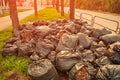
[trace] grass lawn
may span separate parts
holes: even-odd
[[[2,47],[3,47],[6,41],[7,40],[12,37],[13,37],[12,32],[12,28],[10,27],[2,31],[0,31],[0,71],[3,70],[8,71],[12,70],[16,70],[23,73],[23,74],[27,74],[27,67],[30,61],[29,58],[20,57],[12,56],[5,57],[5,58],[1,56],[2,51]],[[45,8],[45,9],[38,11],[38,18],[35,18],[34,14],[28,16],[19,22],[22,24],[27,22],[31,22],[37,20],[42,20],[49,21],[59,19],[68,18],[68,14],[65,14],[65,16],[61,16],[60,13],[57,12],[55,8]],[[0,79],[0,80],[4,80],[4,76],[1,76],[3,74],[0,74]]]
[[[58,19],[61,19],[68,18],[68,14],[66,14],[63,16],[61,16],[61,13],[58,13],[55,8],[47,7],[49,8],[46,8],[42,10],[38,11],[38,16],[36,19],[34,14],[33,14],[29,16],[28,16],[19,22],[23,24],[24,23],[28,22],[32,22],[36,20],[41,20],[50,21]]]
[[[9,15],[9,11],[7,10],[2,14],[0,14],[0,17],[4,17]],[[23,12],[28,10],[32,10],[30,9],[17,9],[17,12]]]

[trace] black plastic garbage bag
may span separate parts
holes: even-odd
[[[6,41],[6,44],[13,44],[18,40],[20,39],[16,37],[12,37],[14,38],[10,38],[10,39]]]
[[[94,80],[94,78],[96,73],[96,69],[88,62],[81,62],[83,61],[79,62],[76,64],[75,65],[70,71],[69,74],[69,80]]]
[[[18,50],[18,49],[17,45],[13,44],[16,42],[18,42],[16,41],[20,39],[16,37],[12,38],[9,38],[11,39],[7,40],[5,45],[3,46],[2,51],[2,56],[4,56],[4,57],[8,55],[17,55],[18,53],[17,54]]]
[[[78,63],[76,64],[75,65],[70,71],[69,74],[69,80],[88,80],[88,72],[85,67],[82,63]]]
[[[33,32],[33,37],[38,38],[36,39],[41,38],[43,38],[41,39],[45,38],[45,36],[49,35],[51,31],[52,33],[53,29],[51,28],[48,27],[50,26],[37,26]]]
[[[106,48],[104,47],[98,47],[100,48],[96,48],[94,52],[94,53],[97,59],[98,58],[99,58],[105,55],[106,53]]]
[[[59,77],[57,72],[55,68],[52,63],[48,60],[46,59],[41,59],[43,60],[39,60],[30,64],[28,68],[28,73],[32,79],[33,80],[59,80]]]
[[[63,26],[67,29],[66,30],[72,33],[76,33],[77,32],[76,28],[74,24],[70,24]]]
[[[105,35],[100,37],[100,41],[101,39],[106,45],[111,44],[115,42],[120,41],[120,35],[118,34],[107,34]]]
[[[120,64],[120,54],[116,53],[112,53],[114,54],[108,58],[110,59],[112,63],[116,64]]]
[[[57,51],[61,51],[73,49],[76,47],[78,38],[76,35],[71,35],[64,33],[61,37],[59,41],[58,45],[56,49]]]
[[[94,80],[95,74],[97,73],[97,69],[95,68],[94,67],[90,62],[82,62],[87,70],[89,74],[88,76],[88,80]]]
[[[93,33],[92,31],[92,36],[96,38],[98,38],[103,35],[110,34],[112,33],[110,30],[104,29],[99,30],[101,29],[94,29]]]
[[[112,63],[116,64],[120,64],[120,42],[116,42],[114,43],[110,45],[109,46],[109,50],[108,48],[109,51],[109,55],[110,53],[109,59],[110,59]],[[111,54],[110,52],[111,50]]]
[[[105,65],[113,63],[109,60],[109,58],[105,56],[103,56],[95,60],[95,63],[100,67],[104,66]]]
[[[78,53],[77,52],[67,51],[62,51],[58,53],[56,57],[56,64],[57,68],[61,71],[67,71],[71,69],[80,59],[80,57]]]
[[[39,40],[36,44],[36,49],[35,49],[39,56],[43,57],[42,58],[47,56],[54,48],[54,45],[48,40]]]
[[[26,42],[21,42],[21,44],[16,46],[18,46],[18,56],[31,56],[34,51],[34,49],[33,49],[31,44]]]
[[[83,48],[89,48],[91,44],[92,41],[91,40],[88,36],[89,35],[87,35],[83,33],[78,33],[77,36],[78,34],[78,38],[79,42],[78,40],[79,45],[83,46]]]
[[[15,45],[8,44],[3,48],[2,49],[2,56],[5,56],[3,57],[10,55],[19,55],[17,54],[18,50],[18,47]]]
[[[98,71],[96,75],[96,80],[120,80],[120,65],[106,65],[102,67],[98,70]]]
[[[84,50],[84,51],[79,53],[83,60],[86,61],[93,62],[95,60],[95,56],[93,52],[90,50]]]
[[[51,51],[49,55],[47,57],[54,65],[55,63],[57,53],[55,51]]]
[[[114,51],[120,54],[120,42],[118,42],[114,45],[113,49]]]

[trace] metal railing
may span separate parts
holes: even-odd
[[[90,22],[90,24],[88,25],[92,26],[93,22],[93,15],[86,13],[81,13],[79,17],[80,17],[81,20],[86,20]],[[84,17],[84,16],[88,16],[89,18],[89,19]]]
[[[94,16],[90,14],[86,13],[80,13],[80,19],[82,20],[86,20],[91,22],[92,23],[88,25],[91,25],[93,28],[94,25],[98,25],[105,28],[115,32],[116,33],[120,33],[119,22],[115,20],[110,20],[112,19],[105,18],[98,16]],[[108,21],[112,22],[116,24],[116,29],[114,30],[110,28],[107,26],[107,27],[103,24],[101,24],[97,22],[96,21],[97,18],[99,18],[99,19]],[[89,19],[82,16],[85,15],[92,17],[90,18],[92,19]]]
[[[91,14],[85,13],[81,13],[80,15],[80,19],[83,19],[81,18],[88,20],[88,21],[92,21],[93,17]],[[83,17],[83,15],[86,15],[91,17],[91,20]]]
[[[75,12],[77,13],[76,16],[82,20],[85,20],[90,22],[90,24],[87,24],[93,27],[94,25],[98,25],[105,28],[115,32],[115,33],[119,33],[120,35],[120,29],[119,22],[115,20],[110,19],[98,16],[94,16],[91,14],[81,12],[83,13],[80,13],[80,12],[76,10]],[[112,29],[108,26],[103,25],[105,24],[101,24],[98,22],[96,22],[96,20],[98,17],[99,19],[109,21],[116,24],[117,25],[113,27],[117,29]],[[85,16],[89,16],[89,18],[83,17]],[[67,12],[69,13],[69,9]]]
[[[92,26],[96,25],[95,24],[108,29],[117,33],[119,32],[119,22],[115,20],[110,20],[112,19],[104,18],[99,16],[95,16],[94,15],[93,20]],[[98,18],[102,20],[106,20],[116,24],[116,29],[114,30],[108,27],[104,26],[104,24],[101,24],[97,22],[96,21],[97,17]],[[115,26],[114,27],[115,29]]]

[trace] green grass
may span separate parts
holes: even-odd
[[[29,16],[28,16],[21,21],[19,22],[22,24],[28,22],[32,22],[36,20],[41,20],[50,21],[58,19],[61,19],[68,18],[68,14],[66,14],[63,16],[61,16],[61,13],[58,13],[55,8],[49,8],[51,7],[47,8],[46,8],[42,10],[38,11],[38,16],[36,19],[34,14],[33,14]]]
[[[7,9],[6,12],[5,10],[3,14],[0,14],[0,17],[4,17],[9,15],[9,11]],[[31,9],[18,9],[17,12],[23,12]]]
[[[1,48],[2,48],[6,41],[7,40],[13,36],[12,33],[12,27],[8,27],[7,29],[0,31],[0,51],[1,53]]]
[[[25,74],[27,74],[27,67],[30,61],[28,58],[21,57],[17,57],[13,56],[3,57],[1,56],[2,48],[4,45],[6,41],[7,40],[12,37],[13,37],[12,32],[12,27],[10,27],[2,31],[0,31],[0,69],[7,70],[16,70],[21,72]],[[46,8],[44,9],[39,11],[38,14],[39,15],[38,18],[35,18],[34,14],[31,15],[20,21],[21,24],[24,23],[33,21],[38,20],[43,20],[48,21],[55,20],[59,18],[59,19],[68,18],[68,16],[66,13],[65,16],[61,16],[60,13],[57,12],[55,8]],[[2,80],[2,77],[0,77],[0,80]]]
[[[29,58],[25,57],[27,58],[21,57],[11,56],[7,56],[1,63],[2,69],[6,70],[10,70],[14,69],[25,74],[27,74],[27,69],[29,62]]]
[[[4,77],[0,75],[0,80],[5,80],[5,78]]]
[[[7,40],[12,37],[13,37],[12,33],[12,29],[13,28],[9,27],[8,28],[2,31],[0,31],[0,68],[4,70],[10,70],[14,69],[19,71],[25,74],[27,74],[27,67],[29,63],[30,62],[28,58],[19,57],[13,56],[8,56],[4,58],[4,56],[3,58],[1,54],[2,52],[2,48]],[[0,80],[2,80],[1,78]]]

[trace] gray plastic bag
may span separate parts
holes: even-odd
[[[106,45],[111,44],[115,42],[120,41],[120,35],[118,34],[108,34],[103,36],[102,37],[101,35],[100,40],[102,40]]]
[[[85,67],[82,63],[78,63],[76,64],[75,65],[70,71],[69,74],[69,80],[88,80],[88,73]]]
[[[89,48],[91,44],[92,40],[88,37],[89,36],[83,33],[79,33],[77,34],[78,36],[78,41],[79,45],[83,46],[83,48]]]
[[[95,75],[96,73],[96,69],[88,62],[81,62],[83,61],[80,62],[76,64],[75,65],[70,71],[69,74],[69,80],[94,80]]]
[[[120,80],[120,65],[106,65],[102,67],[98,70],[98,71],[96,75],[96,80]]]
[[[55,68],[52,63],[48,60],[46,59],[41,59],[43,60],[39,60],[30,64],[28,68],[28,73],[32,79],[33,80],[59,80],[58,74]]]
[[[59,41],[58,45],[56,49],[58,51],[70,50],[75,48],[77,44],[78,37],[75,35],[71,35],[64,33],[61,37]]]
[[[68,71],[69,70],[81,59],[78,53],[77,52],[67,51],[62,51],[58,53],[56,57],[56,64],[57,68],[61,71]]]

